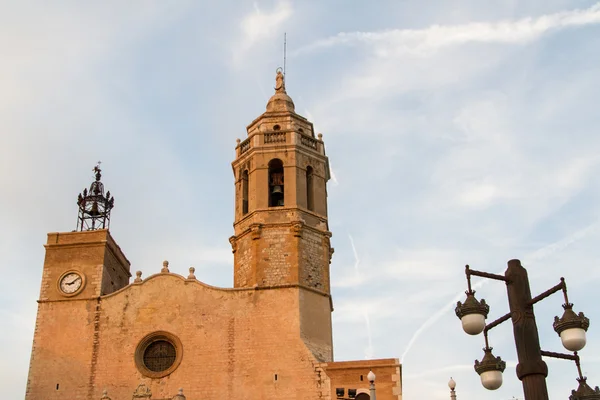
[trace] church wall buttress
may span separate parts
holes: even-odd
[[[326,362],[333,360],[333,348],[332,329],[330,299],[323,295],[306,290],[301,290],[299,299],[300,321],[300,330],[301,336],[305,344],[319,361]]]
[[[253,259],[253,241],[249,240],[239,240],[232,236],[232,244],[234,255],[234,263],[237,267],[234,271],[234,287],[248,287],[252,286],[252,268],[251,263]]]

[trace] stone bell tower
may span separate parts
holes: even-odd
[[[265,112],[252,122],[247,128],[248,138],[236,144],[236,160],[232,164],[235,180],[235,206],[234,235],[230,239],[234,255],[234,287],[273,290],[283,288],[298,288],[301,334],[306,344],[320,361],[332,361],[332,350],[330,276],[329,267],[333,249],[330,245],[331,232],[328,231],[326,182],[330,179],[329,165],[321,135],[315,136],[312,123],[296,113],[293,100],[287,95],[283,73],[279,70],[276,77],[275,93],[268,101]]]
[[[329,263],[333,250],[330,245],[327,217],[327,200],[326,183],[330,177],[328,163],[321,134],[315,137],[312,123],[296,113],[293,101],[286,93],[283,72],[277,71],[275,93],[267,103],[266,111],[247,127],[248,138],[236,146],[236,158],[232,165],[236,183],[235,222],[235,236],[230,238],[234,254],[234,287],[267,287],[291,285],[301,285],[330,294]]]

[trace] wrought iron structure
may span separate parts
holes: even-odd
[[[586,384],[586,378],[582,375],[578,353],[585,345],[585,333],[589,326],[589,320],[583,313],[575,314],[572,310],[573,304],[569,302],[565,280],[561,278],[560,283],[532,299],[527,272],[519,260],[509,260],[504,276],[472,270],[467,264],[465,271],[468,285],[467,298],[464,303],[458,302],[455,312],[461,321],[466,333],[473,335],[483,332],[485,340],[484,356],[482,360],[475,362],[475,370],[480,376],[484,387],[493,390],[499,388],[502,382],[502,373],[506,365],[500,358],[492,355],[488,340],[488,331],[512,318],[515,343],[519,362],[516,369],[517,376],[522,382],[526,400],[549,400],[546,380],[548,369],[541,356],[572,360],[577,364],[579,388],[573,391],[570,400],[600,400],[600,391],[597,386],[594,391]],[[540,348],[538,332],[533,307],[536,303],[561,290],[565,299],[564,313],[561,318],[555,317],[554,329],[561,338],[564,347],[568,350],[573,351],[573,355],[546,351]],[[484,321],[490,308],[483,299],[479,302],[474,297],[475,292],[471,289],[471,276],[477,276],[506,282],[510,312],[494,321],[486,325]]]
[[[108,229],[110,224],[110,215],[111,211],[114,206],[114,197],[111,197],[110,192],[104,193],[104,186],[101,180],[101,176],[100,161],[93,169],[95,176],[95,180],[90,186],[89,190],[85,189],[79,194],[77,203],[79,207],[77,226],[77,231],[85,231],[101,229]]]

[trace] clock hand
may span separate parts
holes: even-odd
[[[80,279],[78,278],[76,278],[70,282],[66,282],[67,285],[71,285],[73,284],[78,280]]]

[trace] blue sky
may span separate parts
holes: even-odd
[[[241,1],[199,2],[182,0],[154,2],[53,2],[4,2],[0,7],[0,188],[0,253],[3,257],[0,289],[3,346],[0,381],[5,398],[21,398],[24,394],[47,232],[73,230],[76,222],[76,195],[93,180],[92,166],[102,159],[104,185],[116,196],[111,231],[136,269],[147,275],[158,271],[166,258],[172,271],[183,274],[193,264],[197,278],[219,287],[232,285],[232,258],[228,237],[233,233],[233,177],[231,168],[236,138],[245,138],[245,126],[262,113],[273,88],[275,69],[282,64],[282,33],[288,36],[287,88],[299,113],[313,121],[317,132],[322,132],[333,173],[328,189],[334,259],[331,268],[335,311],[333,315],[336,360],[397,357],[403,361],[404,398],[447,399],[450,375],[456,380],[459,399],[509,399],[523,394],[514,370],[516,358],[510,324],[490,332],[494,353],[507,361],[503,388],[491,393],[482,388],[471,364],[482,356],[482,337],[466,337],[452,309],[466,288],[463,265],[500,274],[510,258],[520,258],[528,269],[534,295],[566,278],[572,302],[591,319],[588,346],[581,352],[583,369],[591,385],[600,385],[600,313],[597,290],[600,279],[600,112],[600,3],[593,1],[353,1]],[[557,294],[535,308],[544,350],[563,351],[551,325],[554,315],[561,315],[561,297]],[[553,398],[566,398],[575,387],[576,367],[567,361],[549,360],[549,390]],[[477,291],[491,306],[490,318],[500,317],[509,310],[503,284],[486,281]]]

